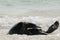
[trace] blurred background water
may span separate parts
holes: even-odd
[[[55,16],[60,16],[60,0],[0,0],[0,16],[8,15],[9,16],[48,16],[53,17],[51,16],[55,17],[53,16],[57,17]]]

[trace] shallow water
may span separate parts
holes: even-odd
[[[60,0],[0,0],[0,17],[1,15],[4,16],[2,15],[15,16],[40,16],[53,17],[60,16],[60,10],[59,12],[60,8]]]
[[[2,17],[1,15],[0,20],[0,40],[38,40],[36,39],[41,40],[60,40],[60,36],[59,38],[60,32],[60,25],[59,28],[57,30],[52,33],[48,35],[19,35],[15,34],[13,35],[9,35],[7,34],[12,27],[17,23],[21,21],[29,22],[34,23],[39,26],[42,27],[43,30],[47,30],[48,27],[53,24],[56,20],[60,21],[60,18],[59,20],[60,17],[55,17],[56,18],[50,17],[51,18],[37,16],[33,17],[34,16],[26,17],[14,17],[8,16],[4,16]]]

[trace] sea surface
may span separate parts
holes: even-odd
[[[9,16],[39,16],[52,17],[60,16],[60,0],[0,0],[0,16],[8,15]]]

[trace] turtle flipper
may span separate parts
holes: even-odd
[[[59,22],[57,20],[55,23],[50,26],[46,32],[46,33],[50,34],[48,33],[51,33],[56,30],[59,26]]]

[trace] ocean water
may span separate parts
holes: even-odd
[[[0,6],[56,6],[60,5],[60,0],[0,0]]]
[[[40,16],[53,17],[60,16],[60,10],[59,12],[60,8],[60,0],[0,0],[0,16],[8,15],[9,16]]]

